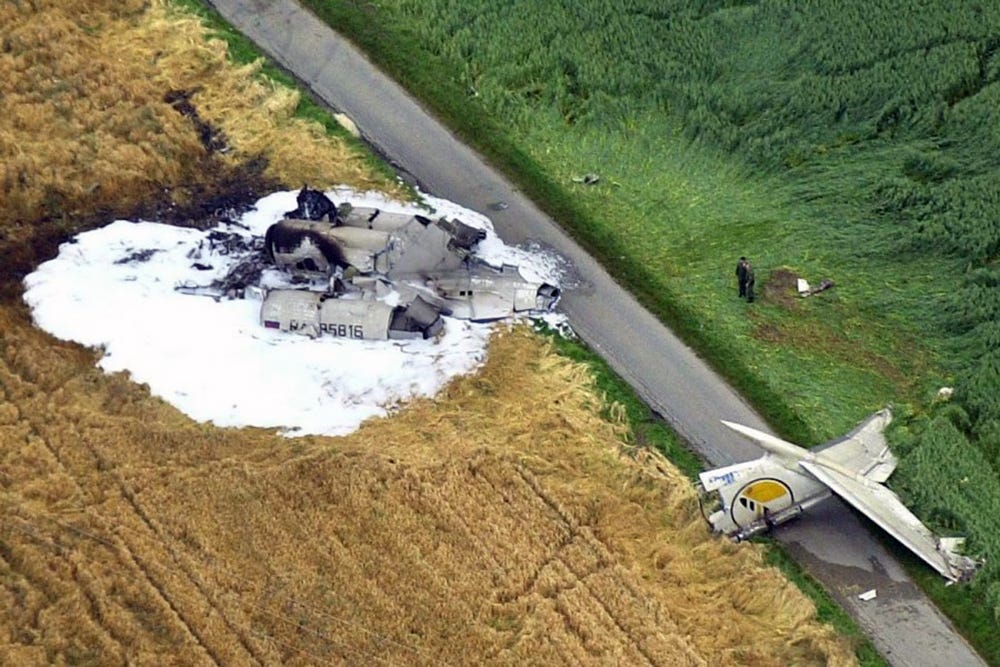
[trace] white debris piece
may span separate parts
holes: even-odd
[[[808,297],[831,288],[834,287],[834,282],[829,279],[822,280],[819,285],[812,287],[804,278],[797,278],[797,290],[801,298],[802,297]]]
[[[863,601],[869,601],[876,598],[877,594],[876,589],[872,589],[858,595],[858,598]]]
[[[334,113],[333,115],[335,120],[350,134],[356,138],[361,138],[361,133],[357,126],[350,117],[343,113]]]

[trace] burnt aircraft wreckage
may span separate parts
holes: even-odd
[[[264,327],[316,336],[322,335],[369,340],[430,338],[444,327],[441,315],[474,321],[490,321],[522,314],[551,312],[561,295],[557,286],[525,279],[516,266],[492,267],[475,254],[477,244],[486,237],[485,231],[458,221],[356,207],[346,203],[338,207],[321,192],[304,187],[297,196],[298,207],[268,229],[263,240],[258,239],[246,258],[234,264],[225,277],[206,286],[180,285],[177,289],[185,293],[204,294],[216,297],[242,295],[247,288],[256,288],[265,270],[276,269],[289,278],[287,285],[262,289],[261,323]],[[226,235],[219,233],[213,241],[222,241]]]

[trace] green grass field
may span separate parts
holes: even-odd
[[[309,0],[305,3],[354,40],[511,175],[635,293],[728,377],[785,436],[810,445],[838,435],[884,404],[896,404],[897,424],[890,434],[902,459],[893,486],[935,529],[969,536],[969,551],[987,562],[974,584],[934,595],[988,658],[1000,662],[997,621],[1000,610],[1000,314],[1000,50],[1000,4],[969,1],[714,2],[633,0],[532,3],[477,0],[380,0],[364,4]],[[740,254],[754,261],[760,300],[751,306],[736,299],[733,266]],[[792,277],[835,280],[836,288],[804,301],[791,293]],[[944,384],[957,389],[951,403],[936,403],[933,393]],[[592,186],[576,182],[588,173],[601,176]]]

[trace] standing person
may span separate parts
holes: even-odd
[[[741,256],[736,266],[736,274],[738,282],[739,295],[740,299],[746,296],[747,280],[749,268],[749,262],[745,256]]]
[[[755,298],[754,291],[755,280],[754,273],[749,261],[746,261],[745,268],[745,294],[748,302],[753,302]]]

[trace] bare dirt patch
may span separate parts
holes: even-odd
[[[778,267],[769,273],[759,289],[761,302],[777,305],[791,315],[780,320],[772,318],[768,319],[752,311],[750,316],[754,322],[753,337],[769,343],[787,345],[796,349],[818,349],[842,359],[850,365],[856,365],[859,358],[863,358],[867,367],[896,384],[905,385],[908,378],[919,374],[908,373],[884,357],[863,348],[861,344],[851,340],[849,335],[805,306],[805,301],[831,298],[828,292],[823,291],[804,299],[798,294],[797,281],[799,276],[789,267]],[[917,350],[920,346],[914,346],[910,349]]]
[[[759,291],[761,301],[780,306],[789,310],[793,310],[798,307],[800,298],[797,289],[797,280],[799,276],[786,267],[780,267],[771,271],[766,280],[762,281]]]

